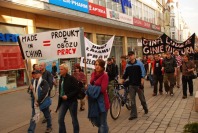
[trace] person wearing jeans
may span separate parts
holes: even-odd
[[[59,124],[59,133],[64,133],[66,132],[66,128],[64,120],[66,114],[68,110],[69,109],[72,120],[73,126],[73,132],[75,133],[79,133],[79,125],[77,117],[77,111],[78,103],[76,99],[76,101],[72,100],[68,100],[64,102],[63,102],[60,107],[59,110],[58,122]]]
[[[183,93],[183,97],[181,98],[186,99],[187,97],[187,83],[189,87],[189,89],[190,96],[193,96],[193,81],[191,76],[193,73],[195,67],[193,62],[191,61],[189,61],[189,55],[185,55],[183,56],[182,71],[182,81]]]
[[[61,75],[59,82],[59,94],[58,105],[56,111],[59,111],[58,119],[59,129],[59,133],[66,133],[66,129],[65,122],[64,123],[65,116],[69,108],[69,110],[71,115],[73,127],[73,131],[74,133],[78,133],[80,132],[78,120],[77,115],[77,111],[78,105],[77,100],[78,90],[80,90],[80,88],[78,86],[78,81],[72,76],[68,74],[68,66],[65,64],[61,64],[59,67],[60,71],[60,75]]]
[[[139,98],[143,107],[145,114],[149,113],[148,112],[148,109],[144,95],[143,86],[144,85],[145,69],[143,63],[135,58],[135,53],[133,51],[129,51],[128,53],[128,57],[129,61],[126,67],[123,77],[122,76],[123,80],[122,83],[127,79],[129,78],[129,92],[130,96],[132,99],[131,103],[132,107],[130,115],[129,120],[132,120],[137,118],[137,113],[136,100],[136,93],[138,93]]]

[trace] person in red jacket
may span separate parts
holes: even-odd
[[[105,71],[105,61],[101,59],[97,59],[95,63],[95,70],[91,75],[90,83],[91,85],[100,86],[101,88],[101,93],[104,97],[104,100],[106,112],[101,112],[99,115],[100,119],[100,123],[98,127],[98,133],[108,133],[109,127],[108,129],[107,118],[108,110],[110,107],[109,99],[108,96],[107,92],[108,82],[108,76],[106,72]]]

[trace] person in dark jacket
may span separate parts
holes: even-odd
[[[59,111],[58,119],[59,129],[59,133],[66,133],[66,126],[64,121],[65,117],[66,114],[69,109],[70,113],[70,114],[72,118],[73,129],[73,133],[79,133],[79,125],[77,115],[78,102],[77,101],[77,95],[79,90],[78,85],[78,81],[72,76],[68,74],[68,66],[65,64],[61,64],[59,67],[60,71],[60,75],[59,88],[59,96],[57,110],[55,111]]]
[[[115,74],[117,74],[116,71],[116,67],[114,63],[113,62],[112,58],[108,58],[107,61],[106,71],[108,75],[109,79],[108,77],[109,81],[108,88],[108,91],[110,102],[113,97],[114,82],[115,79],[117,75]]]
[[[42,78],[46,80],[48,83],[50,87],[50,89],[48,94],[50,97],[50,93],[53,86],[53,77],[51,73],[47,70],[46,69],[46,63],[44,62],[42,62],[39,64],[40,70],[42,73]]]
[[[136,100],[136,93],[138,93],[139,98],[143,107],[145,114],[149,113],[148,112],[148,109],[145,98],[144,93],[143,87],[144,85],[145,69],[143,63],[135,58],[135,53],[133,51],[129,51],[128,53],[128,57],[129,61],[126,67],[124,74],[122,78],[123,78],[123,82],[122,82],[123,84],[125,79],[129,78],[129,93],[132,100],[131,103],[132,107],[130,115],[129,120],[132,120],[137,118],[137,113]]]
[[[47,100],[48,95],[47,94],[49,90],[49,86],[46,80],[42,79],[42,76],[41,71],[37,70],[33,71],[33,72],[35,75],[35,79],[33,81],[33,85],[32,89],[34,102],[34,110],[35,110],[32,115],[32,118],[30,122],[30,127],[28,129],[28,133],[34,133],[36,127],[36,123],[34,119],[34,115],[36,114],[36,110],[39,106],[40,109],[43,113],[47,123],[47,128],[45,132],[46,133],[50,133],[52,131],[52,127],[51,116],[49,108],[51,104],[51,103],[48,104],[42,108],[41,107],[42,103],[43,105],[46,98]]]
[[[52,64],[52,70],[51,72],[54,78],[55,77],[57,76],[57,68],[55,60]]]
[[[175,78],[177,74],[177,65],[176,60],[172,57],[170,52],[166,52],[166,57],[163,61],[162,66],[162,71],[164,71],[164,78],[163,76],[164,85],[166,93],[167,95],[170,92],[171,97],[172,96],[174,95],[173,90],[175,82]]]
[[[197,77],[198,75],[198,49],[195,49],[194,54],[194,60],[193,58],[195,66],[195,70],[197,73]]]

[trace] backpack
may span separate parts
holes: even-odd
[[[81,100],[84,99],[84,98],[86,94],[85,93],[84,84],[80,81],[78,81],[78,92],[77,99]]]
[[[174,59],[173,58],[169,60],[165,59],[164,62],[165,66],[164,69],[165,73],[174,73],[175,69],[173,63],[174,65]]]

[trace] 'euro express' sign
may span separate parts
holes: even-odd
[[[131,1],[127,0],[113,0],[113,1],[121,4],[122,8],[122,12],[125,13],[126,13],[125,8],[125,6],[131,8],[132,8]]]
[[[6,34],[0,33],[0,42],[17,42],[17,36],[18,36],[20,35],[16,34],[4,33]]]

